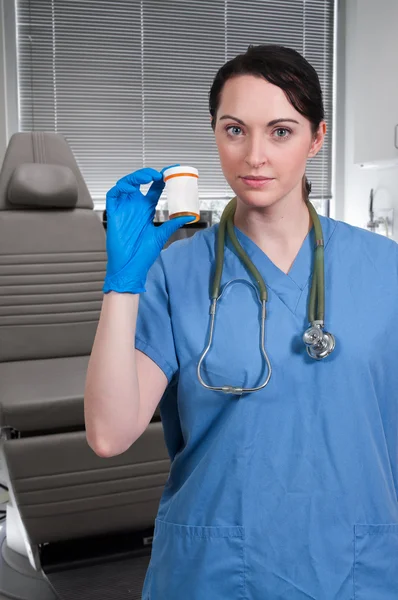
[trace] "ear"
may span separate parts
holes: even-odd
[[[327,130],[327,126],[325,121],[322,121],[319,126],[318,130],[314,136],[312,142],[308,155],[308,158],[313,158],[321,150]]]

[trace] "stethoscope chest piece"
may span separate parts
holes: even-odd
[[[331,354],[335,348],[336,343],[335,338],[332,334],[323,330],[323,324],[315,322],[304,332],[303,340],[307,347],[307,352],[310,357],[316,360],[320,360],[325,358]]]

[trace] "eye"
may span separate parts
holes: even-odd
[[[238,137],[242,132],[242,128],[238,126],[234,125],[230,126],[227,126],[226,129],[227,133],[231,136],[234,137]]]
[[[291,130],[287,128],[280,127],[273,131],[277,138],[281,139],[285,139],[289,137],[292,132]]]

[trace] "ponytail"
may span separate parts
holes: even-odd
[[[309,200],[309,196],[311,192],[312,186],[311,182],[308,179],[306,175],[303,176],[302,185],[302,189],[303,197],[306,202]]]

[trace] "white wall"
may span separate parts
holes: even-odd
[[[4,24],[4,13],[3,0],[0,0],[0,165],[2,162],[7,141],[6,120],[6,101],[5,78],[5,47]]]
[[[14,0],[0,0],[0,165],[1,165],[8,141],[12,134],[17,131],[18,127],[17,71]]]
[[[384,170],[368,170],[354,164],[354,119],[356,99],[355,94],[355,81],[357,72],[356,51],[360,59],[360,50],[357,46],[356,10],[366,10],[366,3],[359,0],[345,0],[340,3],[340,8],[345,14],[344,24],[345,28],[345,73],[343,73],[344,87],[344,126],[337,129],[336,136],[336,155],[340,152],[344,152],[344,158],[336,170],[336,189],[339,176],[344,180],[344,203],[339,202],[336,208],[336,217],[354,225],[365,227],[369,217],[368,212],[370,188],[374,187],[374,209],[388,207],[394,207],[394,239],[398,240],[398,166],[392,169]],[[394,27],[398,36],[397,24],[388,19],[388,12],[384,18],[385,27]],[[381,12],[387,5],[384,0],[378,0]],[[383,58],[381,54],[380,59],[380,68],[383,69]],[[385,77],[392,76],[386,70]],[[383,33],[375,31],[375,36]],[[385,133],[381,129],[380,136]],[[342,172],[342,162],[344,166],[344,172]],[[372,82],[370,77],[369,83],[371,87]]]

